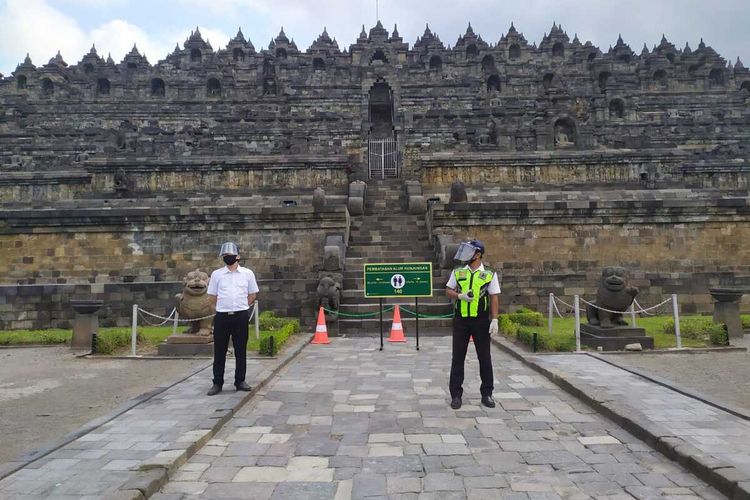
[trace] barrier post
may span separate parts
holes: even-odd
[[[256,339],[259,339],[259,334],[260,330],[259,325],[259,304],[257,300],[256,300],[254,304],[254,313],[255,333]]]
[[[173,325],[172,334],[175,335],[177,334],[178,323],[179,319],[179,314],[175,308],[174,312]]]
[[[672,301],[674,321],[675,328],[676,344],[678,349],[681,349],[682,347],[680,328],[679,319],[679,314],[677,298],[677,294],[672,294]]]
[[[553,326],[552,327],[553,319],[554,296],[553,293],[549,293],[548,308],[548,332],[550,335],[552,334]]]
[[[131,356],[136,356],[137,331],[137,325],[138,305],[134,303],[132,311],[132,319],[131,342]]]
[[[573,308],[575,309],[576,317],[576,352],[581,352],[581,308],[578,302],[578,295],[573,295]]]
[[[632,324],[630,325],[634,328],[637,328],[636,322],[635,303],[635,299],[631,304],[630,311]]]

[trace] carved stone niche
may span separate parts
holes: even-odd
[[[556,121],[554,125],[554,142],[555,148],[565,149],[566,148],[574,148],[576,145],[577,139],[575,122],[568,118],[561,118]]]

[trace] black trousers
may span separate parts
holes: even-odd
[[[213,375],[213,383],[220,386],[224,384],[224,376],[226,356],[230,337],[231,337],[234,349],[236,363],[235,376],[235,385],[245,381],[246,373],[246,356],[248,336],[248,330],[249,310],[226,313],[217,312],[214,321],[214,352]]]
[[[452,359],[449,386],[451,397],[461,397],[463,393],[464,369],[465,359],[470,339],[472,335],[479,363],[481,381],[480,392],[482,396],[492,395],[494,389],[492,363],[491,359],[489,327],[490,323],[489,316],[481,316],[474,318],[465,318],[458,316],[454,316],[453,323],[452,350]]]

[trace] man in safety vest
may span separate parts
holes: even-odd
[[[494,409],[495,402],[492,396],[494,386],[490,347],[490,336],[498,332],[499,295],[501,291],[496,272],[484,266],[481,260],[486,248],[479,239],[460,244],[454,258],[465,265],[454,269],[446,286],[446,292],[449,298],[456,300],[453,323],[452,358],[449,386],[451,397],[451,408],[460,409],[462,402],[465,357],[470,339],[473,336],[480,368],[481,384],[480,388],[482,405]]]

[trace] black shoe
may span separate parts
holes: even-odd
[[[208,396],[212,396],[222,392],[222,386],[219,385],[215,383],[207,393]]]
[[[451,403],[450,405],[452,409],[460,409],[462,405],[462,401],[461,397],[457,396],[452,398]]]
[[[482,396],[481,403],[486,407],[491,408],[495,408],[496,404],[492,396],[488,395],[486,396]]]
[[[252,387],[248,385],[245,381],[244,381],[237,384],[235,386],[237,391],[243,391],[248,392],[252,390]]]

